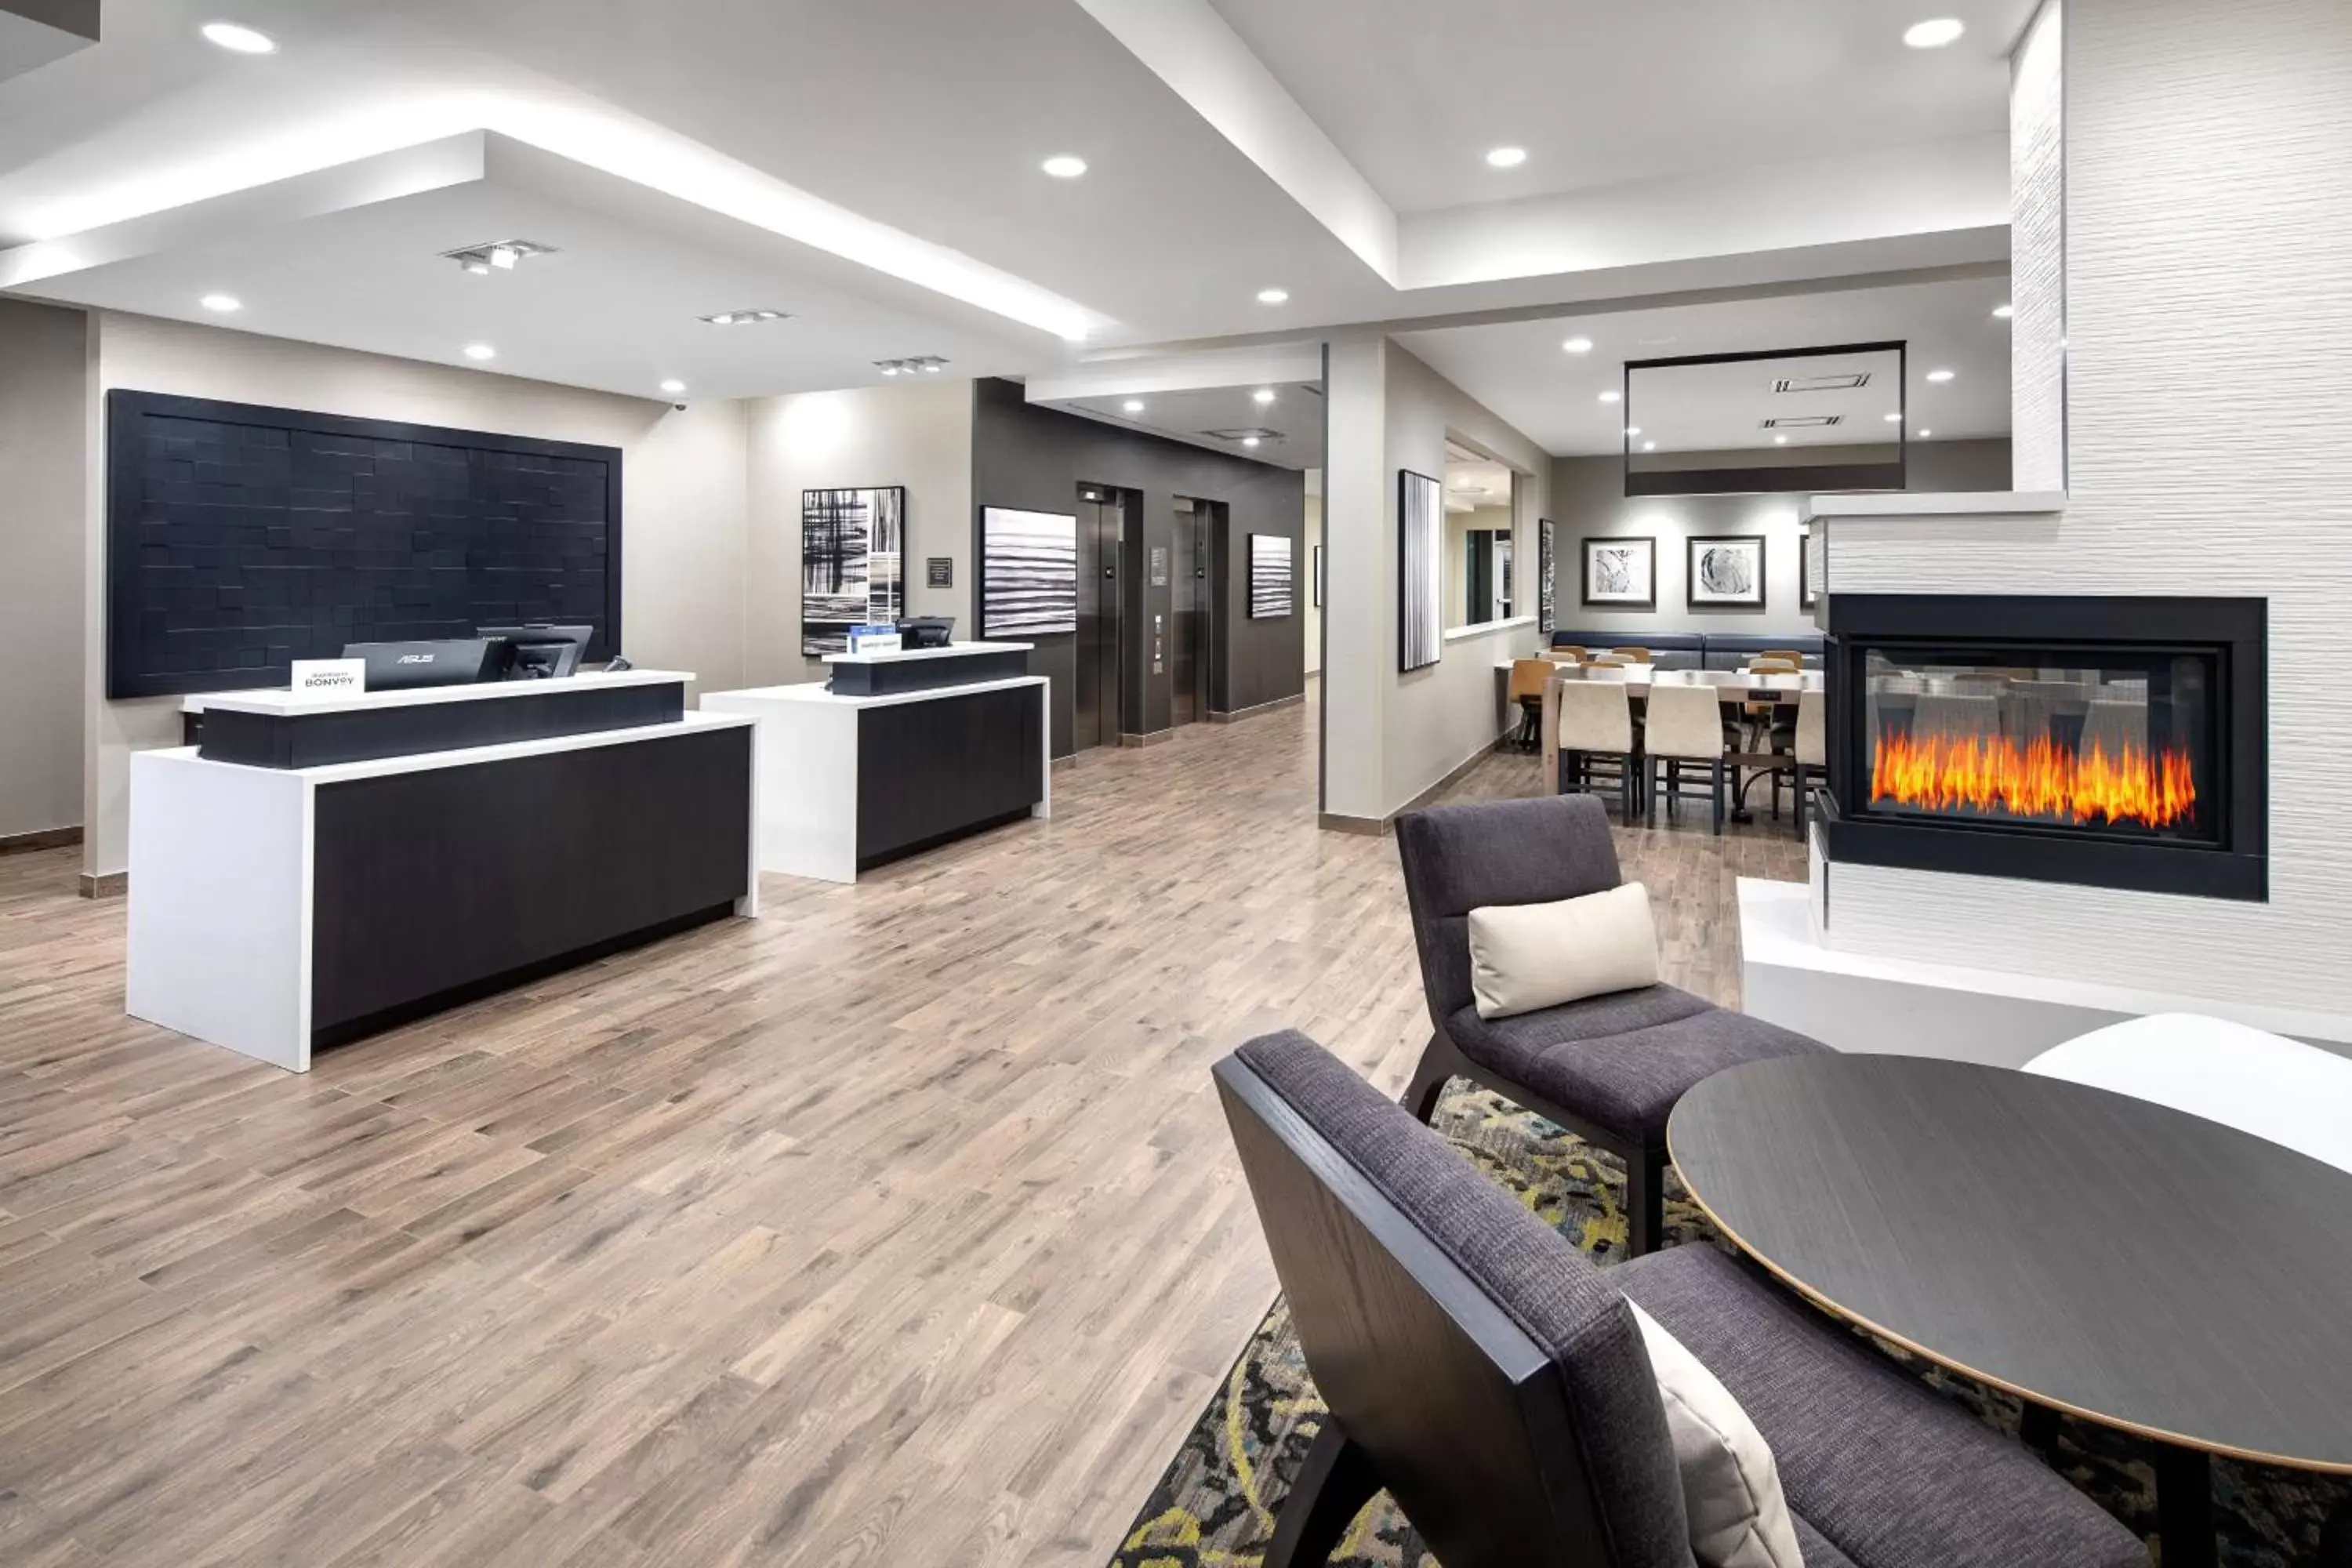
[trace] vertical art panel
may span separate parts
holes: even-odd
[[[803,490],[803,655],[815,657],[846,651],[848,630],[855,626],[895,623],[902,616],[905,495],[903,487]]]
[[[1028,636],[1074,633],[1077,627],[1077,521],[1075,514],[1048,513],[985,506],[982,512],[982,635]]]
[[[1401,563],[1400,577],[1400,670],[1410,671],[1438,663],[1443,652],[1443,494],[1439,479],[1401,468],[1399,511]]]
[[[1555,528],[1552,520],[1541,519],[1538,522],[1538,629],[1547,641],[1556,626],[1555,578],[1556,574]]]
[[[1295,592],[1292,541],[1286,536],[1252,534],[1248,537],[1250,593],[1248,614],[1251,619],[1287,617],[1291,614]]]

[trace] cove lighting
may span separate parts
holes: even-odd
[[[463,351],[466,357],[479,362],[487,362],[496,357],[496,351],[492,346],[483,343],[474,343],[465,347]]]
[[[232,312],[242,309],[241,302],[236,297],[225,293],[215,292],[203,296],[200,302],[204,309],[218,312]]]
[[[1524,148],[1516,146],[1498,146],[1489,151],[1486,155],[1486,161],[1489,165],[1499,169],[1516,167],[1527,162],[1528,153]]]
[[[1930,369],[1926,375],[1926,380],[1931,383],[1942,384],[1951,382],[1955,377],[1955,372],[1948,368]]]
[[[1993,308],[1991,314],[1995,319],[2006,321],[2013,317],[2013,307],[2011,303],[2005,302]]]
[[[1965,33],[1965,24],[1958,18],[1944,17],[1926,20],[1914,25],[1904,32],[1903,40],[1906,46],[1916,49],[1928,49],[1944,47],[1958,40]]]
[[[1123,412],[1130,415],[1139,414],[1145,410],[1146,405],[1142,399],[1128,399],[1121,405]]]
[[[1259,389],[1253,394],[1254,402],[1261,405],[1270,405],[1276,401],[1276,395],[1274,389],[1267,387]]]
[[[659,384],[659,388],[663,393],[672,395],[683,394],[688,390],[686,383],[678,379],[671,378],[662,381]]]
[[[217,21],[205,25],[201,29],[202,36],[215,46],[232,52],[249,55],[264,55],[274,53],[278,47],[273,39],[259,31],[230,22]]]
[[[1575,336],[1564,341],[1562,347],[1565,352],[1575,354],[1590,353],[1594,345],[1591,339],[1581,336]]]
[[[1286,302],[1290,297],[1286,289],[1277,287],[1261,289],[1255,297],[1259,303],[1268,305],[1278,305]]]
[[[1598,395],[1599,401],[1607,404],[1614,404],[1622,401],[1622,393],[1614,388],[1602,391]]]
[[[1075,179],[1086,174],[1088,166],[1083,159],[1074,155],[1063,154],[1049,157],[1043,161],[1040,167],[1047,174],[1059,179]]]

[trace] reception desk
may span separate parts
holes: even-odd
[[[1028,644],[977,643],[936,649],[832,657],[835,689],[811,683],[707,694],[700,710],[758,721],[760,867],[763,871],[852,883],[861,871],[1006,822],[1050,816],[1050,735],[1047,679],[1024,673]]]
[[[127,1007],[131,1015],[293,1070],[308,1070],[312,1050],[708,921],[756,911],[752,815],[756,758],[750,720],[683,710],[686,674],[631,671],[555,679],[307,698],[282,691],[210,694],[185,701],[196,743],[131,757]]]

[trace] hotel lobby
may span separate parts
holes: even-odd
[[[2327,672],[2352,563],[2352,15],[2336,0],[1943,0],[1872,5],[1367,8],[1318,0],[887,0],[874,4],[0,0],[0,1563],[37,1568],[1045,1564],[1100,1568],[2352,1568],[2352,931]]]

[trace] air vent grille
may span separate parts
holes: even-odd
[[[1284,433],[1268,427],[1240,427],[1236,428],[1203,430],[1198,434],[1209,438],[1229,441],[1244,441],[1254,437],[1263,441],[1279,441],[1285,439]]]
[[[1769,417],[1760,422],[1761,427],[1767,429],[1824,428],[1843,424],[1843,415],[1825,416],[1790,416]]]
[[[1773,392],[1780,394],[1843,391],[1864,388],[1871,384],[1872,373],[1859,372],[1778,378],[1772,384]]]

